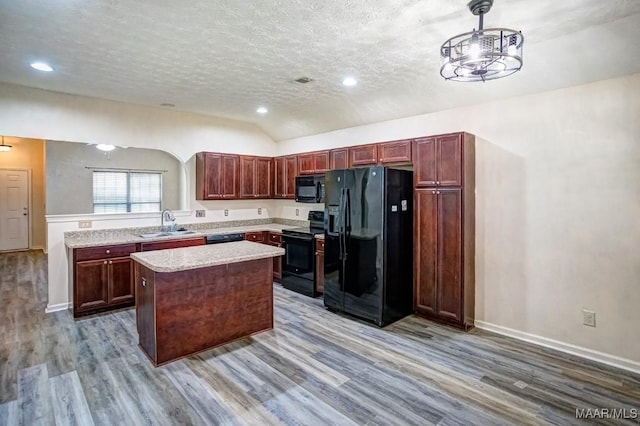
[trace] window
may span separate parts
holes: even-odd
[[[161,211],[162,193],[162,176],[160,172],[109,171],[93,171],[93,199],[94,213],[138,212]]]

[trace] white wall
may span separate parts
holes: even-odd
[[[141,106],[86,97],[70,95],[0,83],[0,134],[74,142],[100,143],[165,150],[185,162],[198,151],[212,151],[271,156],[275,149],[275,142],[256,126],[247,123],[166,109]]]
[[[278,143],[278,155],[307,150],[321,149],[466,130],[477,136],[476,275],[476,311],[479,324],[541,342],[551,339],[565,348],[596,357],[600,351],[611,361],[618,357],[625,358],[620,363],[640,370],[640,340],[637,327],[640,322],[640,159],[640,74],[539,94],[331,132]],[[597,328],[582,326],[582,308],[595,310],[597,318]]]

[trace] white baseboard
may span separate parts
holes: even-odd
[[[63,303],[51,305],[47,305],[46,310],[45,308],[45,313],[49,313],[66,310],[70,308],[71,307],[71,303],[67,302],[68,303]]]
[[[477,328],[503,335],[570,354],[636,373],[640,375],[640,363],[629,359],[623,358],[586,348],[532,334],[493,324],[482,321],[475,320],[475,325]]]

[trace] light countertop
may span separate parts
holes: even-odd
[[[280,233],[284,229],[295,228],[296,226],[277,223],[266,223],[268,224],[246,225],[222,228],[199,229],[192,233],[179,235],[162,236],[151,238],[144,238],[139,236],[142,232],[129,229],[113,229],[95,230],[87,232],[77,232],[65,233],[65,245],[70,249],[110,245],[163,241],[175,239],[183,239],[203,237],[207,235],[219,235],[233,233],[241,233],[267,231]]]
[[[226,243],[144,252],[132,253],[130,258],[156,272],[174,272],[220,265],[281,256],[285,254],[285,250],[278,247],[247,241],[239,241]]]

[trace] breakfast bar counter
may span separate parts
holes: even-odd
[[[277,247],[245,241],[181,248],[130,254],[135,264],[136,313],[140,347],[156,366],[260,332],[273,329],[273,310],[272,257],[284,255],[284,249]]]

